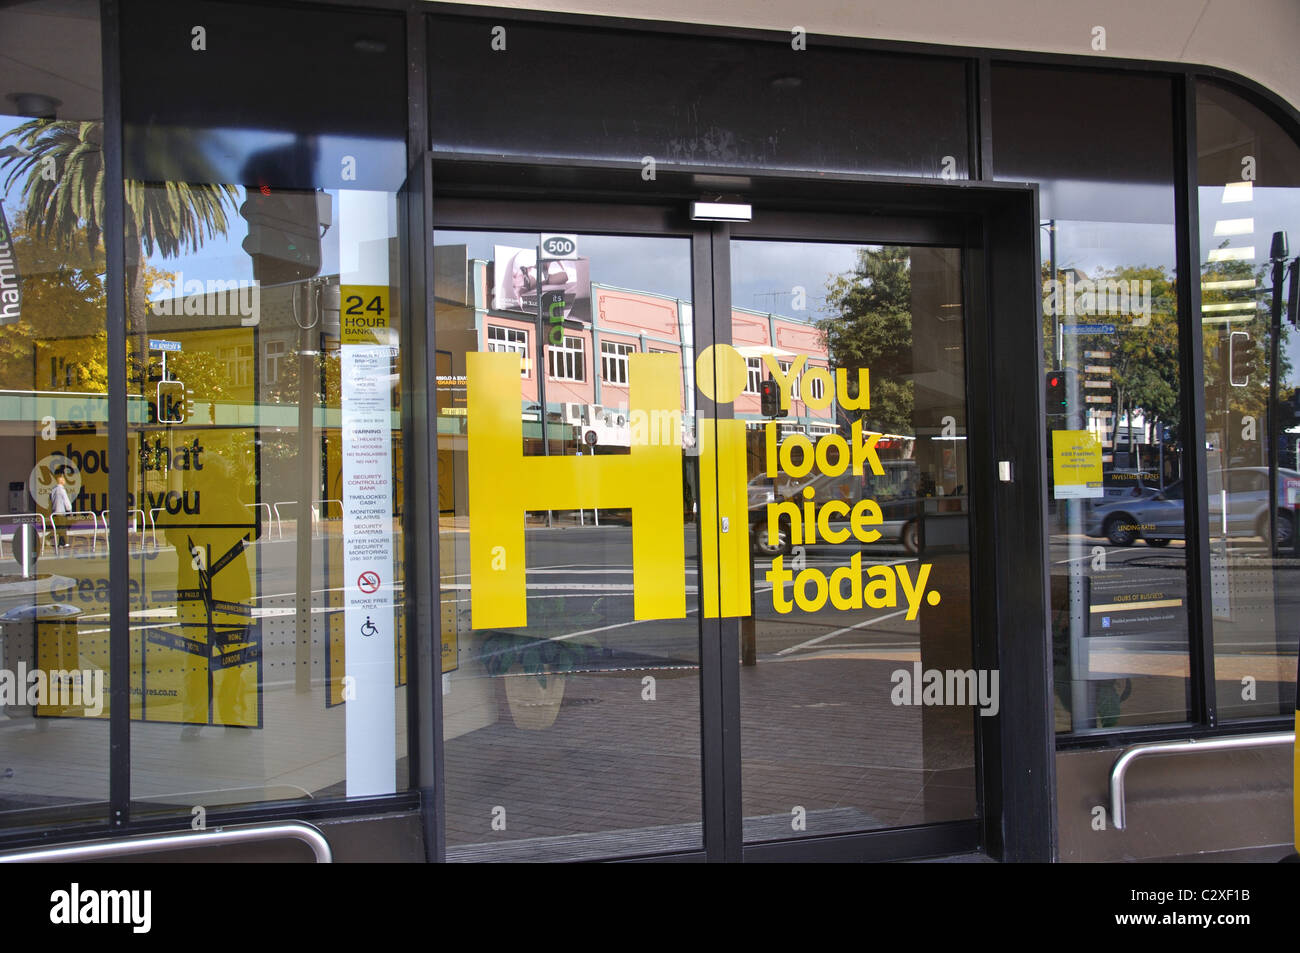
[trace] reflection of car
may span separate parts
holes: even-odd
[[[802,506],[805,501],[804,488],[813,487],[812,501],[817,509],[834,500],[842,501],[850,508],[863,499],[874,499],[881,509],[882,521],[878,528],[883,542],[901,543],[908,553],[915,553],[919,547],[918,511],[922,502],[916,495],[916,462],[911,460],[883,462],[884,476],[867,475],[860,477],[847,472],[837,476],[812,474],[798,480],[782,473],[774,481],[761,474],[751,479],[748,488],[748,499],[751,547],[757,555],[772,557],[790,552],[793,546],[788,518],[781,518],[779,536],[773,540],[768,537],[767,505],[772,502],[792,501]],[[837,529],[847,529],[849,521],[847,514],[829,522]],[[964,499],[955,496],[945,499],[955,510],[964,510]],[[935,501],[927,500],[926,512],[936,513]]]
[[[1269,484],[1268,467],[1238,467],[1225,470],[1211,470],[1208,474],[1208,508],[1211,535],[1267,537],[1268,527],[1267,501]],[[1277,546],[1291,547],[1293,536],[1293,516],[1289,499],[1300,487],[1300,471],[1279,467],[1277,471],[1276,499],[1277,505],[1275,512]]]
[[[1117,495],[1109,495],[1085,508],[1085,520],[1084,533],[1089,536],[1104,536],[1114,545],[1128,546],[1141,537],[1153,546],[1166,546],[1173,539],[1184,539],[1182,482],[1178,481],[1161,490],[1135,483],[1129,490]]]
[[[1085,508],[1085,535],[1107,538],[1115,545],[1129,546],[1140,537],[1155,546],[1167,545],[1171,540],[1185,538],[1183,484],[1179,481],[1168,486],[1163,491],[1136,481],[1129,490],[1114,494],[1108,491],[1106,496]],[[1268,538],[1267,500],[1269,479],[1267,467],[1241,467],[1221,471],[1213,470],[1208,473],[1208,512],[1211,534],[1215,536]],[[1276,531],[1278,546],[1290,546],[1293,536],[1293,518],[1288,505],[1288,492],[1300,492],[1300,471],[1278,468]]]

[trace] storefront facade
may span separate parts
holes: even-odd
[[[1300,114],[1275,93],[1221,69],[1079,57],[425,4],[37,3],[2,10],[0,153],[3,437],[10,492],[0,585],[0,851],[236,824],[303,821],[320,827],[340,860],[876,860],[979,853],[1007,861],[1151,858],[1290,845],[1290,748],[1273,737],[1294,728],[1296,641],[1288,575],[1297,563],[1296,264],[1279,233],[1300,244]],[[1117,804],[1111,768],[1131,745],[1191,739],[1244,745],[1141,760]],[[272,841],[214,849],[246,859],[297,855]],[[21,49],[46,50],[41,69],[22,64]]]

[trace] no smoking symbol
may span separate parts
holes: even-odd
[[[360,589],[363,593],[370,594],[376,592],[379,588],[381,584],[381,579],[377,573],[370,571],[365,571],[358,577],[357,584]]]

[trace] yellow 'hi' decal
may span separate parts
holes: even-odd
[[[519,390],[520,356],[512,353],[469,353],[467,357],[468,474],[472,627],[476,629],[526,626],[524,515],[528,510],[629,507],[632,511],[634,618],[638,620],[684,618],[686,606],[681,434],[680,420],[681,378],[677,356],[668,354],[629,354],[630,418],[644,425],[633,427],[631,454],[600,456],[523,456]]]

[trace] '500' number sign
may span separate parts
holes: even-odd
[[[541,259],[546,260],[557,260],[572,259],[577,257],[577,236],[561,234],[541,234],[539,243]]]

